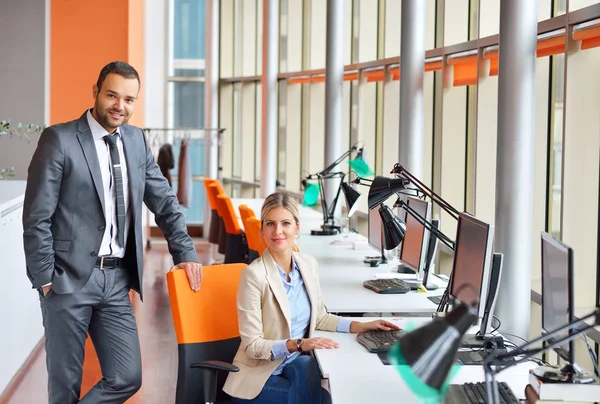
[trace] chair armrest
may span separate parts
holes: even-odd
[[[239,368],[236,366],[226,362],[220,361],[215,361],[209,360],[191,364],[190,367],[193,368],[197,368],[215,371],[238,372]]]

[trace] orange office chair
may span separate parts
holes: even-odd
[[[246,264],[225,264],[227,265],[203,266],[203,277],[199,292],[192,292],[184,270],[178,269],[166,274],[171,309],[178,345],[178,371],[176,391],[176,404],[205,403],[221,402],[229,398],[222,390],[226,377],[226,372],[238,372],[238,368],[231,364],[240,344],[236,299],[240,275]]]
[[[219,182],[214,182],[208,186],[208,189],[215,201],[217,210],[219,228],[218,249],[218,253],[225,254],[226,250],[227,240],[227,235],[224,222],[217,198],[221,194],[225,195],[222,187]]]
[[[244,227],[248,244],[249,254],[249,263],[250,263],[260,256],[266,245],[260,235],[260,220],[258,224],[254,223],[247,223],[251,219],[258,220],[255,215],[253,210],[245,204],[239,206],[240,214]]]
[[[261,222],[257,217],[252,216],[247,219],[244,224],[246,230],[246,234],[248,242],[249,252],[250,258],[250,262],[262,255],[263,251],[267,246],[262,237],[260,233],[261,227]]]
[[[256,215],[254,211],[249,207],[245,204],[242,204],[238,207],[242,221],[245,226],[245,221],[250,217],[256,217]]]
[[[226,241],[225,258],[224,263],[238,263],[243,262],[248,263],[248,246],[245,234],[240,227],[230,198],[223,194],[217,196],[217,205],[219,213],[223,220],[226,232]]]
[[[218,244],[219,242],[220,223],[221,223],[220,219],[218,215],[217,208],[216,196],[209,188],[210,185],[215,184],[219,180],[208,178],[204,178],[204,184],[207,197],[211,211],[210,224],[210,228],[206,230],[208,230],[208,239],[209,243],[214,244]]]

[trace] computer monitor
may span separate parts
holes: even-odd
[[[459,213],[452,273],[449,291],[450,295],[467,304],[473,305],[478,312],[479,319],[483,319],[488,290],[490,270],[492,258],[493,236],[493,226],[477,219],[467,213]]]
[[[401,245],[399,254],[400,264],[398,268],[398,272],[409,273],[418,273],[423,270],[427,251],[426,247],[429,233],[421,223],[411,214],[405,210],[405,215],[406,231],[404,239]],[[431,204],[427,201],[408,196],[406,204],[425,221],[429,219]]]
[[[369,210],[368,218],[368,243],[377,251],[378,255],[365,257],[364,263],[373,266],[377,266],[381,263],[385,263],[386,259],[383,253],[383,232],[382,221],[377,208]]]
[[[573,309],[573,249],[556,240],[549,233],[542,232],[541,237],[542,312],[542,334],[546,334],[574,320]],[[574,342],[572,341],[554,349],[559,356],[570,364],[574,364]],[[569,334],[566,333],[555,338],[560,339]]]
[[[488,291],[484,307],[484,313],[479,326],[479,329],[476,334],[465,334],[462,344],[472,349],[484,346],[489,338],[491,338],[492,325],[499,287],[501,281],[501,277],[503,265],[503,254],[494,252],[493,255],[491,268],[489,278]]]
[[[378,209],[370,209],[368,216],[368,243],[379,252],[381,253],[382,249],[382,221],[378,211]]]
[[[426,254],[425,263],[423,270],[423,278],[422,282],[427,289],[429,286],[429,278],[433,271],[433,267],[437,252],[438,244],[438,238],[434,232],[428,231],[429,235],[428,238]],[[439,229],[439,219],[432,219],[431,222],[433,228]]]

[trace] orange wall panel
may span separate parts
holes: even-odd
[[[143,0],[123,0],[107,2],[103,0],[63,0],[51,2],[50,11],[50,125],[78,118],[85,110],[93,105],[92,88],[102,67],[112,61],[119,60],[131,63],[137,70],[143,67],[143,50],[144,46],[143,23],[137,20],[143,20]],[[133,117],[143,120],[143,101],[137,107]],[[135,65],[131,59],[130,49],[135,49]],[[134,24],[130,23],[133,15],[137,15]],[[135,46],[131,43],[134,37],[137,42]],[[134,31],[135,35],[131,35],[130,31]]]

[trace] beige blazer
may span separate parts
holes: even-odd
[[[271,351],[275,341],[290,338],[291,332],[291,315],[287,296],[273,257],[267,248],[262,256],[254,261],[242,271],[237,297],[238,315],[241,343],[233,362],[241,371],[229,374],[223,389],[229,395],[244,399],[255,399],[262,390],[267,380],[284,358],[271,361]],[[311,313],[309,327],[309,337],[316,330],[336,331],[340,317],[326,313],[320,289],[317,263],[314,257],[294,251],[293,255],[302,276],[311,305]]]

